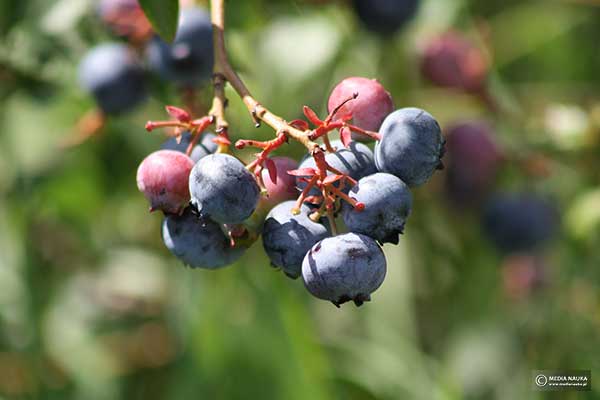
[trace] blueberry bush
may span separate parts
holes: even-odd
[[[599,186],[600,108],[597,58],[600,12],[593,1],[357,0],[4,0],[0,10],[0,399],[543,399],[547,393],[532,390],[533,369],[589,369],[597,375],[600,238]],[[600,398],[598,384],[588,392],[562,392],[558,399]]]

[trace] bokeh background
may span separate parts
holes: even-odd
[[[227,0],[227,40],[233,62],[258,100],[289,120],[300,117],[304,103],[325,115],[328,92],[341,78],[354,75],[378,78],[392,94],[397,107],[416,106],[429,110],[443,126],[474,119],[487,121],[506,157],[492,190],[537,192],[555,202],[561,225],[553,240],[533,254],[507,256],[497,251],[482,232],[480,206],[461,207],[449,200],[442,171],[428,184],[414,191],[414,210],[399,246],[385,245],[389,271],[385,283],[361,309],[347,304],[340,309],[311,297],[299,281],[292,281],[271,268],[259,242],[235,265],[216,271],[186,269],[161,245],[159,214],[148,214],[145,200],[135,187],[137,164],[164,140],[164,135],[144,131],[147,119],[165,119],[164,104],[182,105],[181,92],[149,73],[153,97],[132,113],[109,119],[101,134],[67,151],[57,146],[94,105],[92,98],[77,86],[77,63],[89,48],[106,41],[119,41],[100,23],[93,0],[2,0],[0,12],[0,399],[483,399],[600,398],[600,383],[587,393],[559,393],[553,396],[531,390],[532,369],[592,369],[592,376],[600,371],[600,234],[600,44],[600,3],[594,0],[423,0],[417,16],[395,35],[373,35],[359,23],[348,1]],[[491,109],[475,95],[433,85],[419,73],[419,55],[431,37],[451,28],[463,33],[490,59],[489,94],[500,107]],[[266,138],[273,134],[267,128],[255,129],[234,93],[228,91],[231,137]],[[281,153],[301,157],[303,149],[292,142]],[[210,88],[199,89],[200,104],[209,105]]]

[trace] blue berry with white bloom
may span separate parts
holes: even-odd
[[[409,186],[418,186],[423,184],[432,176],[436,169],[443,169],[441,159],[444,154],[444,140],[438,123],[428,112],[417,108],[404,108],[395,111],[386,117],[379,131],[381,138],[376,144],[375,151],[375,161],[378,171],[392,174],[398,177]]]
[[[200,218],[188,207],[182,215],[170,214],[164,220],[162,226],[162,235],[164,243],[171,253],[187,265],[194,268],[216,269],[231,264],[244,253],[244,248],[232,247],[229,239],[223,232],[219,224],[209,219]]]
[[[294,279],[300,277],[304,257],[310,248],[316,243],[330,235],[326,226],[309,218],[311,211],[308,206],[303,204],[298,215],[293,215],[292,210],[295,206],[296,201],[290,200],[279,204],[270,211],[265,220],[263,230],[263,247],[273,265],[282,269],[286,275]]]
[[[257,206],[260,194],[260,189],[254,175],[246,169],[243,163],[233,156],[226,154],[217,153],[203,157],[196,163],[190,174],[189,181],[189,186],[192,204],[202,216],[207,217],[224,224],[238,224],[249,218]]]
[[[381,243],[390,243],[397,244],[399,240],[399,234],[403,233],[406,221],[411,211],[412,203],[412,196],[407,185],[394,175],[383,173],[376,173],[359,180],[357,185],[350,191],[349,196],[364,204],[364,209],[360,211],[348,203],[344,203],[342,211],[344,222],[350,231],[363,234],[371,237]]]
[[[302,274],[305,285],[309,292],[317,298],[330,301],[338,307],[348,301],[353,301],[358,306],[371,299],[370,295],[380,287],[384,280],[387,268],[385,256],[377,243],[370,237],[354,233],[348,233],[323,239],[312,247],[305,256],[302,266]]]

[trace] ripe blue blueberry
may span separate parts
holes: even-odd
[[[198,143],[194,147],[189,157],[195,162],[199,161],[201,158],[213,153],[218,149],[218,145],[211,140],[217,136],[212,133],[204,133]],[[169,150],[173,150],[185,153],[191,140],[191,133],[186,131],[182,134],[180,142],[178,144],[176,138],[174,137],[168,139],[162,144],[161,149]]]
[[[386,272],[386,261],[383,252],[377,243],[371,238],[362,234],[349,233],[327,238],[314,245],[305,256],[302,266],[302,274],[305,285],[309,292],[318,298],[331,301],[336,306],[351,300],[359,307],[364,301],[370,301],[370,294],[377,290],[384,280]]]
[[[381,140],[377,142],[375,149],[375,162],[379,171],[394,174],[409,186],[417,186],[426,182],[436,170],[444,167],[440,159],[444,153],[444,142],[438,122],[426,111],[416,108],[404,108],[395,111],[386,117],[380,129]]]
[[[197,7],[185,8],[181,13],[176,37],[173,43],[169,44],[156,37],[150,42],[148,49],[148,59],[150,67],[165,79],[184,86],[195,86],[199,83],[210,78],[212,73],[213,61],[212,28],[210,17],[206,11]]]
[[[553,204],[547,200],[533,194],[501,194],[493,196],[485,208],[483,218],[483,229],[488,237],[500,251],[509,252],[530,251],[546,243],[556,232],[558,225],[558,214]]]
[[[419,0],[354,0],[353,3],[356,14],[364,25],[371,31],[383,34],[391,34],[397,31],[401,28],[415,15],[419,5]]]
[[[82,87],[93,95],[100,109],[107,114],[114,114],[129,111],[147,97],[143,71],[136,61],[132,53],[126,46],[114,43],[98,45],[88,52],[79,65],[79,80]]]
[[[328,164],[332,167],[356,180],[368,175],[375,173],[377,171],[375,165],[373,153],[365,144],[357,142],[350,142],[349,147],[345,148],[340,140],[335,140],[330,142],[336,150],[334,153],[327,153],[325,158]],[[315,159],[309,156],[302,161],[299,168],[312,168],[316,169]],[[297,185],[299,189],[303,189],[307,184],[297,179]],[[310,191],[312,195],[319,195],[318,191],[314,189]],[[350,189],[347,185],[344,189],[345,193]],[[328,172],[328,175],[332,175],[332,172]]]
[[[291,211],[296,201],[290,200],[279,204],[270,211],[264,223],[263,232],[263,247],[274,266],[282,268],[285,274],[294,279],[300,277],[303,258],[313,245],[329,235],[327,228],[322,224],[311,220],[309,216],[311,211],[308,206],[302,205],[299,215],[293,215]]]
[[[403,233],[406,220],[410,213],[412,205],[412,197],[408,186],[394,175],[383,173],[376,173],[359,180],[357,185],[350,191],[349,196],[364,204],[365,208],[361,211],[357,211],[348,203],[344,203],[342,211],[344,222],[350,231],[367,235],[381,243],[389,242],[397,244],[399,240],[399,234]]]
[[[257,206],[260,194],[260,189],[255,178],[238,159],[230,155],[217,153],[201,158],[195,165],[191,172],[189,180],[189,186],[191,197],[191,202],[202,216],[208,217],[223,224],[237,224],[242,222],[250,216]]]
[[[231,264],[243,254],[244,249],[231,246],[228,238],[217,223],[209,219],[204,219],[194,214],[189,206],[181,216],[173,214],[167,216],[164,220],[162,226],[162,238],[169,251],[184,263],[193,268],[199,268],[216,269]]]

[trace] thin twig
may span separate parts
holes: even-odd
[[[260,104],[250,93],[248,89],[232,67],[229,62],[225,46],[224,37],[225,24],[224,11],[224,0],[211,0],[211,17],[213,29],[214,60],[215,64],[214,68],[215,76],[221,75],[228,81],[244,103],[253,118],[262,121],[271,127],[277,132],[281,132],[301,143],[311,152],[318,151],[319,145],[308,138],[307,132],[302,131],[290,125],[282,118],[274,114],[265,107]],[[220,109],[214,109],[215,102],[213,102],[213,110],[218,121]],[[219,96],[215,89],[215,99]]]

